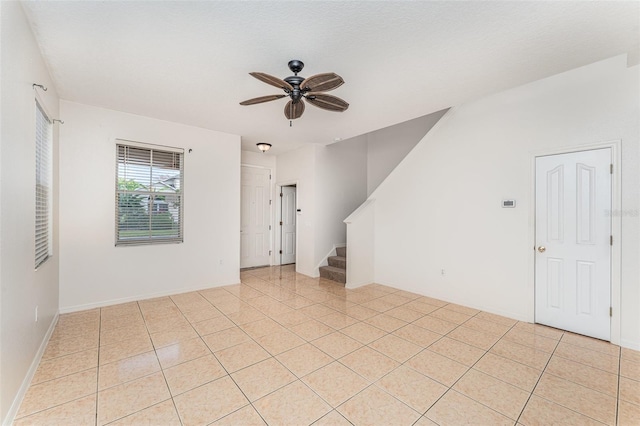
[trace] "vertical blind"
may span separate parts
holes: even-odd
[[[51,188],[52,158],[51,154],[52,136],[52,124],[42,108],[36,100],[36,130],[35,134],[36,152],[36,176],[35,201],[36,205],[35,214],[35,268],[37,268],[45,262],[51,255],[52,232],[51,223]]]
[[[116,220],[116,245],[132,245],[166,243],[177,243],[183,241],[183,153],[179,152],[121,144],[117,144]]]

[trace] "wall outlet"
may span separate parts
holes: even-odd
[[[445,276],[445,269],[441,269],[441,275],[444,276]]]
[[[35,309],[35,322],[38,322],[38,306],[36,306]]]

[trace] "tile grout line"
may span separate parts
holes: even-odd
[[[622,353],[622,349],[619,350],[618,365],[617,390],[616,395],[616,407],[615,424],[618,425],[619,423],[620,397],[620,389],[621,375]]]
[[[519,415],[516,422],[520,422],[519,421],[534,393],[534,392],[543,376],[559,344],[561,339],[564,334],[564,331],[560,338],[557,342],[552,353],[546,363],[539,377],[531,391],[527,400],[523,406]]]
[[[181,425],[185,425],[184,424],[181,417],[176,405],[175,406],[175,401],[164,372],[162,365],[158,356],[157,349],[154,343],[148,328],[146,319],[138,302],[138,308],[143,319],[143,322],[146,330],[159,366],[167,389],[168,393],[176,414]],[[144,408],[133,413],[128,414],[126,417],[130,416],[137,413],[161,403],[165,401],[161,401],[146,408]],[[143,377],[145,377],[156,373],[152,373]],[[182,315],[182,311],[180,310],[180,311]]]
[[[97,360],[96,373],[96,397],[95,408],[94,425],[97,426],[98,424],[98,413],[99,393],[100,371],[100,361],[101,349],[100,342],[101,344],[102,321],[102,308],[99,308],[99,315],[98,338]]]
[[[460,393],[462,395],[470,399],[499,414],[510,419],[509,417],[492,408],[481,402],[467,396],[461,393],[454,389],[453,388],[458,382],[463,377],[489,352],[502,338],[509,331],[514,328],[517,323],[516,321],[507,331],[493,344],[492,344],[490,348],[486,350],[484,354],[470,366],[467,369],[451,386],[448,386],[449,389],[442,394],[422,415],[426,418],[426,413],[442,399],[445,395],[451,391]],[[495,376],[490,375],[489,376],[501,381],[503,381],[498,378],[493,377]],[[477,316],[481,311],[472,316],[472,318]],[[456,329],[461,326],[463,325],[461,323]],[[452,329],[449,333],[453,331]],[[427,349],[426,347],[425,350]],[[525,405],[526,407],[526,402]],[[516,422],[517,424],[517,419]]]

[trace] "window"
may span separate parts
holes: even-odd
[[[183,150],[150,146],[119,141],[117,145],[116,217],[116,245],[133,245],[167,243],[179,243],[183,241],[183,224],[182,219],[183,193],[182,189],[183,175]]]
[[[44,263],[52,254],[52,217],[51,200],[52,192],[51,188],[52,176],[52,157],[51,153],[52,139],[52,123],[44,111],[40,104],[36,101],[36,109],[35,156],[36,164],[35,171],[36,175],[35,200],[36,207],[35,212],[35,267],[36,269]]]
[[[51,148],[53,137],[52,122],[36,100],[36,218],[35,265],[36,269],[45,262],[51,255],[52,232],[51,185],[52,177]]]

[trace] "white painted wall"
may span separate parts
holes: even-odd
[[[316,204],[317,200],[316,189],[316,158],[318,146],[310,144],[297,149],[276,156],[277,180],[276,185],[297,184],[297,208],[301,210],[297,215],[296,271],[309,276],[319,276],[316,267],[315,245],[316,231]],[[280,236],[276,227],[275,246],[278,250],[280,246]],[[274,263],[278,264],[280,259],[276,258]]]
[[[0,420],[4,424],[10,422],[31,378],[47,338],[47,332],[54,323],[58,310],[58,271],[60,255],[58,244],[58,125],[54,125],[53,166],[53,256],[34,272],[35,238],[35,94],[32,83],[44,84],[48,89],[47,93],[40,91],[41,99],[51,118],[58,118],[58,96],[19,2],[0,2],[1,77],[0,170],[0,286]],[[35,309],[38,305],[39,321],[35,323]]]
[[[348,217],[344,221],[347,226],[347,256],[348,262],[346,288],[354,288],[375,282],[375,200],[369,199],[359,207]]]
[[[223,133],[70,102],[61,101],[61,114],[66,124],[61,130],[60,157],[60,249],[61,253],[60,276],[60,311],[68,311],[208,287],[239,283],[240,157],[240,137]],[[184,243],[133,247],[115,247],[115,218],[114,205],[116,162],[115,138],[185,148],[184,177]]]
[[[375,277],[377,282],[524,320],[533,321],[533,218],[531,214],[531,161],[536,152],[618,139],[622,140],[622,224],[621,341],[624,346],[640,349],[640,221],[637,212],[640,207],[639,67],[626,68],[626,57],[616,57],[462,105],[451,111],[414,149],[370,197],[375,199]],[[502,209],[499,202],[504,198],[517,199],[517,209]]]
[[[244,165],[250,165],[259,166],[267,168],[275,169],[276,165],[276,156],[266,153],[246,151],[241,151],[241,163]]]
[[[371,194],[390,173],[440,119],[447,110],[445,109],[440,111],[368,133],[365,135],[367,140],[367,196]]]
[[[345,219],[367,199],[367,142],[361,139],[355,138],[347,141],[317,148],[316,185],[316,217],[317,229],[315,239],[315,265],[318,266],[336,244],[342,244],[347,243]]]

